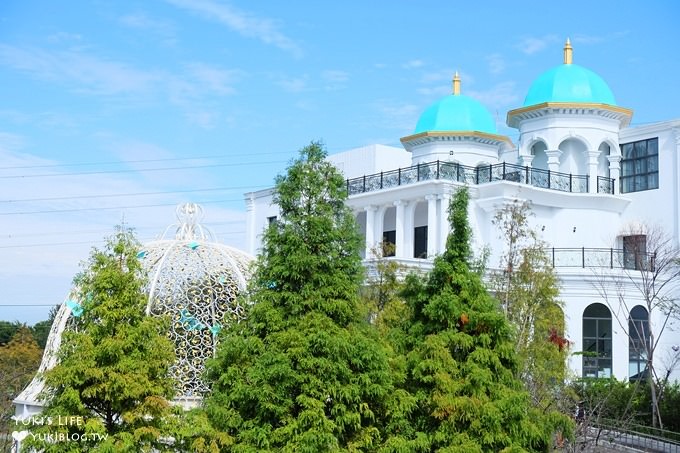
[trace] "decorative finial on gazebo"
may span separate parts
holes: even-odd
[[[571,39],[567,38],[564,48],[564,64],[572,64],[573,58],[573,49],[571,45],[570,40]]]
[[[456,71],[453,80],[453,95],[460,95],[461,85],[461,81],[459,76],[458,71]]]

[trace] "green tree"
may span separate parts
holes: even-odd
[[[9,343],[19,329],[24,325],[18,321],[11,322],[9,321],[0,320],[0,346],[5,345]]]
[[[120,228],[102,250],[94,248],[84,270],[74,280],[77,296],[70,302],[72,310],[72,328],[64,332],[56,366],[45,374],[47,404],[43,415],[57,420],[64,416],[81,417],[78,422],[61,425],[46,425],[31,429],[34,435],[26,438],[30,445],[48,452],[76,449],[90,451],[145,451],[166,448],[164,426],[171,409],[167,400],[174,394],[172,381],[167,370],[174,360],[173,344],[164,335],[167,320],[144,315],[147,299],[144,290],[145,279],[141,265],[137,258],[138,244],[131,231]],[[77,442],[41,442],[41,435],[54,435],[58,433],[72,437],[85,435],[85,439]]]
[[[369,450],[380,443],[381,419],[387,412],[385,402],[392,390],[388,354],[366,321],[358,296],[363,274],[359,253],[360,239],[354,217],[344,203],[346,192],[343,176],[325,160],[326,153],[317,142],[301,149],[300,157],[290,165],[286,174],[277,178],[274,198],[280,209],[280,218],[265,231],[262,250],[249,288],[251,308],[245,321],[223,332],[217,357],[208,365],[208,375],[213,389],[205,403],[207,414],[216,428],[230,435],[233,440],[232,451],[293,451],[308,452]]]
[[[435,259],[434,267],[425,282],[413,275],[408,277],[404,294],[410,308],[411,315],[398,348],[406,357],[407,376],[404,388],[416,399],[413,405],[405,410],[407,423],[390,425],[391,436],[386,445],[386,451],[547,451],[552,445],[552,435],[559,431],[569,434],[571,426],[569,419],[554,411],[541,411],[532,406],[530,398],[515,375],[518,365],[511,328],[496,300],[488,294],[479,274],[472,269],[471,231],[467,220],[468,194],[467,189],[460,189],[452,199],[449,217],[452,227],[444,253]]]
[[[41,321],[38,322],[31,327],[32,332],[35,339],[41,349],[45,349],[45,348],[54,319],[59,309],[58,305],[51,308],[47,320]]]
[[[530,207],[527,202],[515,201],[507,204],[496,213],[493,222],[499,232],[504,248],[501,258],[500,272],[494,273],[491,279],[491,288],[501,303],[508,320],[515,330],[518,361],[516,376],[522,380],[532,396],[534,404],[540,407],[556,407],[567,412],[574,407],[575,401],[566,390],[565,380],[567,369],[566,362],[569,351],[569,342],[564,336],[564,316],[559,298],[559,282],[545,251],[547,247],[529,223]]]
[[[384,243],[372,250],[372,257],[368,265],[368,275],[360,291],[361,298],[367,311],[367,318],[377,327],[381,334],[385,335],[389,333],[390,326],[404,317],[407,308],[401,294],[403,287],[403,275],[407,270],[399,261],[389,259],[394,253],[394,244]]]
[[[10,451],[12,439],[9,434],[16,429],[16,425],[10,421],[14,411],[13,400],[31,380],[37,371],[41,360],[42,351],[36,343],[28,327],[23,326],[18,329],[10,341],[4,345],[0,345],[0,451]]]

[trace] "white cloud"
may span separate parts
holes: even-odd
[[[485,57],[489,65],[489,72],[492,74],[500,74],[504,72],[506,68],[506,63],[503,57],[499,53],[495,53]]]
[[[424,64],[423,60],[415,59],[402,64],[402,67],[406,69],[414,69],[422,67]]]
[[[518,95],[515,82],[511,81],[506,81],[497,84],[486,90],[470,90],[467,94],[481,102],[489,108],[495,110],[504,111],[517,106],[517,104],[520,99],[519,95]]]
[[[239,10],[227,4],[211,0],[166,0],[171,4],[216,21],[245,37],[258,39],[266,44],[271,45],[288,52],[298,58],[304,54],[298,44],[279,30],[279,24],[274,19],[258,17],[251,13]]]
[[[75,51],[67,51],[51,52],[35,48],[24,48],[0,44],[0,62],[17,70],[29,73],[39,78],[49,80],[65,81],[73,83],[76,91],[107,95],[131,93],[149,92],[161,76],[156,72],[142,71],[120,62],[95,57]]]
[[[203,63],[190,63],[187,66],[192,76],[198,81],[200,85],[217,94],[226,95],[236,93],[233,85],[236,81],[240,80],[244,75],[243,71],[237,70],[229,70],[223,69]]]
[[[630,33],[628,30],[621,30],[623,31],[618,31],[601,35],[576,34],[570,38],[572,43],[577,44],[582,44],[586,45],[597,44],[617,39],[618,39]]]
[[[296,93],[304,91],[308,89],[308,84],[309,76],[305,75],[301,77],[280,79],[277,83],[277,85],[281,86],[284,90],[289,92]]]
[[[412,130],[416,123],[422,107],[412,104],[405,104],[392,100],[383,99],[375,101],[372,105],[371,108],[379,113],[375,115],[373,124],[367,123],[362,125],[371,128],[375,127],[379,128],[399,131],[398,134],[405,134]]]
[[[523,38],[517,46],[519,50],[528,55],[532,55],[533,54],[541,51],[549,45],[551,45],[559,41],[556,35],[551,34],[540,37],[527,37]]]
[[[330,82],[340,83],[349,80],[349,73],[339,70],[326,70],[321,73],[322,78],[327,81]]]

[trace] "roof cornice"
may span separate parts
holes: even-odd
[[[607,104],[597,103],[557,102],[546,102],[512,110],[507,113],[507,125],[516,129],[523,120],[533,119],[556,113],[561,114],[594,114],[619,121],[621,127],[629,126],[634,110],[626,108]]]
[[[501,145],[513,146],[512,142],[507,136],[477,131],[427,131],[403,137],[400,140],[404,147],[408,150],[415,146],[434,141],[463,141],[467,140],[479,143],[498,146]]]

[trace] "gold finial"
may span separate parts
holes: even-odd
[[[453,94],[456,95],[460,95],[460,85],[461,83],[459,75],[457,71],[456,72],[453,79]]]
[[[567,38],[564,48],[564,64],[572,64],[573,58],[573,51],[569,38]]]

